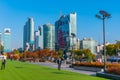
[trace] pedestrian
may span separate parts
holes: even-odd
[[[60,57],[57,61],[58,66],[58,70],[61,70],[61,66],[62,60]]]
[[[2,61],[1,70],[5,69],[6,59],[5,57],[6,56],[2,57]]]

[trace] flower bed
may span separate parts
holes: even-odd
[[[72,65],[74,66],[83,66],[92,67],[96,67],[103,68],[104,67],[104,63],[96,62],[77,62]],[[120,67],[120,64],[114,63],[106,63],[107,67],[107,68],[116,67]]]
[[[76,68],[77,67],[79,69],[78,67],[93,67],[95,69],[96,68],[104,68],[104,63],[96,62],[77,62],[72,65]],[[120,75],[120,64],[116,63],[106,63],[107,69],[107,73]],[[95,70],[99,71],[97,69]],[[91,70],[92,70],[92,69],[91,68]]]
[[[107,73],[120,75],[120,67],[112,67],[107,69]]]

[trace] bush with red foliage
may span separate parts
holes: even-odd
[[[20,59],[20,55],[19,54],[15,54],[11,57],[15,60],[19,60]]]
[[[110,67],[112,68],[108,68],[107,71],[107,72],[111,74],[115,74],[120,75],[120,67]]]
[[[104,63],[96,62],[77,62],[72,65],[74,66],[82,66],[95,67],[103,68],[104,67]],[[106,63],[107,67],[107,68],[116,67],[120,67],[120,64],[114,63]]]
[[[106,63],[107,67],[107,73],[120,75],[120,64],[116,63]],[[81,66],[94,67],[103,68],[104,67],[104,63],[96,62],[75,62],[77,63],[73,64],[73,66]]]

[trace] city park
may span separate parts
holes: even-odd
[[[112,56],[116,56],[117,54],[118,51],[119,53],[120,42],[119,42],[115,44],[105,45],[105,19],[111,17],[109,16],[111,15],[104,11],[100,11],[100,14],[102,15],[96,15],[96,17],[102,20],[103,20],[103,36],[104,50],[103,50],[101,55],[105,56],[104,57],[102,61],[103,62],[97,61],[96,56],[97,55],[92,54],[90,50],[89,49],[81,50],[69,50],[68,52],[73,54],[69,55],[69,56],[72,60],[71,61],[67,61],[67,58],[68,56],[64,50],[61,49],[57,50],[53,50],[47,49],[32,51],[23,51],[15,50],[12,52],[4,54],[5,55],[7,56],[6,66],[5,70],[1,70],[0,73],[0,79],[3,80],[60,80],[58,79],[63,80],[104,80],[104,78],[99,78],[102,77],[109,78],[118,80],[120,79],[119,74],[120,76],[120,66],[119,61],[117,62],[107,62],[107,59],[105,58]],[[91,70],[95,70],[97,76],[101,76],[100,77],[92,76],[87,75],[78,73],[72,72],[65,70],[57,70],[57,69],[44,66],[35,64],[31,64],[32,61],[32,63],[41,62],[47,62],[56,63],[59,58],[62,58],[65,63],[70,65],[69,67],[73,68],[84,67],[90,68]],[[97,69],[99,68],[100,70]],[[107,76],[109,77],[104,77]],[[91,69],[92,68],[94,69]],[[98,72],[99,71],[101,72]]]

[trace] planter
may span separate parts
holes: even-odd
[[[98,72],[104,70],[101,68],[93,67],[81,66],[74,66],[74,69],[81,70],[90,71],[94,72]]]
[[[120,80],[120,75],[111,74],[102,72],[98,72],[97,71],[96,76],[106,78],[114,80]]]

